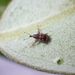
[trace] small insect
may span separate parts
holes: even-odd
[[[36,39],[34,43],[29,47],[32,47],[34,45],[38,42],[42,42],[46,44],[48,44],[50,40],[51,40],[49,35],[46,33],[47,34],[42,33],[41,34],[38,26],[38,33],[33,35],[28,36],[31,37],[32,37]]]

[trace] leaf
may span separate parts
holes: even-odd
[[[30,67],[35,69],[49,72],[53,73],[68,74],[75,74],[75,38],[75,9],[75,1],[73,0],[68,0],[64,1],[64,0],[58,2],[58,0],[32,0],[13,0],[6,10],[1,20],[0,27],[0,45],[2,53],[11,59],[19,63]],[[33,38],[26,39],[29,37],[29,33],[30,35],[37,34],[38,32],[38,27],[36,26],[39,26],[40,32],[45,34],[46,33],[50,36],[51,40],[48,44],[42,43],[38,43],[31,47],[30,46],[34,43],[35,39]]]

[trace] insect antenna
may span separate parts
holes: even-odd
[[[26,33],[30,35],[31,34],[27,32],[23,32]]]
[[[27,32],[23,32],[26,33],[30,35],[31,34]],[[26,40],[30,38],[30,37],[27,38],[23,40]]]

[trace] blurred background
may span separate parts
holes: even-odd
[[[0,18],[3,12],[7,6],[8,4],[11,0],[0,0]]]
[[[0,75],[59,75],[57,74],[52,74],[48,73],[35,70],[27,67],[19,64],[15,62],[8,59],[0,52]],[[1,17],[8,4],[9,4],[11,0],[0,0],[0,20],[1,18]]]

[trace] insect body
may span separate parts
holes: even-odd
[[[48,43],[50,40],[50,36],[48,36],[47,32],[46,34],[42,33],[41,34],[38,27],[38,33],[33,35],[30,35],[30,37],[32,37],[36,39],[34,43],[29,47],[31,47],[37,42],[42,42],[46,44],[48,44]]]

